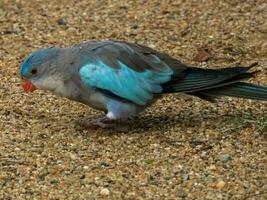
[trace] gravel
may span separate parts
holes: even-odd
[[[223,154],[219,155],[219,160],[223,162],[227,162],[231,159],[230,155],[226,154]]]
[[[267,140],[267,104],[262,102],[230,98],[223,98],[214,104],[193,97],[176,94],[166,96],[140,116],[115,129],[106,130],[94,128],[88,130],[74,124],[77,119],[93,119],[104,114],[77,103],[40,91],[30,94],[22,93],[21,80],[18,74],[19,65],[27,54],[39,48],[53,46],[67,46],[86,40],[114,39],[140,43],[170,54],[184,62],[204,68],[220,68],[228,66],[245,65],[258,62],[257,68],[260,72],[251,82],[266,85],[267,48],[266,21],[267,5],[265,0],[197,1],[168,0],[164,1],[155,0],[119,1],[92,0],[68,1],[45,0],[41,1],[25,0],[0,0],[0,195],[0,199],[153,199],[267,199]]]
[[[104,196],[109,196],[110,194],[110,192],[108,188],[103,188],[100,190],[100,194]]]

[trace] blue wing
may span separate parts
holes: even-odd
[[[144,105],[153,99],[153,94],[162,92],[161,84],[165,83],[170,80],[174,70],[164,62],[155,54],[148,52],[149,48],[144,49],[140,46],[132,46],[126,43],[114,42],[104,42],[96,48],[91,48],[88,46],[87,51],[82,52],[80,69],[79,71],[81,79],[87,87],[103,89],[108,91],[120,97],[128,100],[140,105]]]

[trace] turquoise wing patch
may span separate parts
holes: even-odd
[[[99,56],[92,57],[92,59],[85,59],[88,61],[81,65],[79,72],[82,82],[88,87],[98,88],[107,90],[123,98],[131,101],[139,105],[144,105],[148,102],[153,99],[153,94],[162,92],[161,84],[162,84],[170,80],[173,73],[172,69],[164,63],[159,61],[159,58],[153,55],[150,55],[151,62],[145,61],[147,63],[155,65],[161,65],[160,70],[156,70],[152,68],[139,71],[134,70],[128,66],[119,59],[113,60],[109,63],[116,62],[118,67],[114,68],[105,63],[102,58],[98,55]]]

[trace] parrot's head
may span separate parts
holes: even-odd
[[[22,78],[24,81],[22,85],[23,88],[25,92],[32,92],[37,89],[53,90],[53,87],[55,87],[55,80],[57,79],[56,74],[56,67],[58,59],[57,60],[59,49],[60,48],[47,48],[43,49],[40,49],[26,57],[22,64],[20,66],[20,74]]]

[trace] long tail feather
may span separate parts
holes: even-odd
[[[253,75],[259,71],[247,72],[252,68],[258,64],[254,63],[247,67],[241,67],[227,68],[216,70],[205,69],[195,68],[194,67],[188,68],[183,79],[174,77],[173,76],[172,80],[163,85],[163,93],[183,92],[187,94],[194,95],[206,100],[211,101],[222,96],[228,96],[267,101],[267,86],[260,86],[252,84],[241,82],[239,82],[255,76]]]
[[[206,90],[199,92],[201,94],[212,97],[217,98],[217,97],[226,96],[236,97],[249,99],[253,99],[258,100],[267,101],[267,87],[265,86],[261,86],[248,83],[240,82],[230,85],[221,87],[214,89]]]

